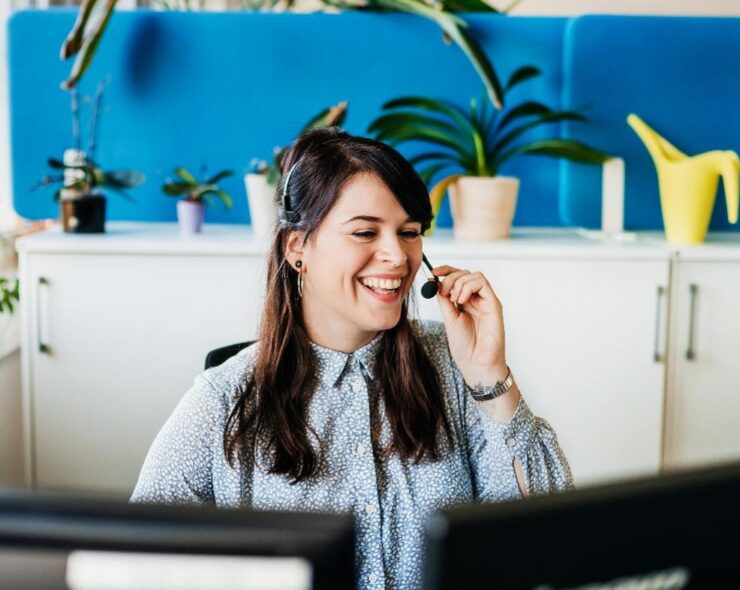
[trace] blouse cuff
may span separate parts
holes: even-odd
[[[516,411],[508,423],[497,422],[490,417],[478,406],[478,410],[482,415],[483,422],[495,437],[504,442],[512,456],[517,457],[521,459],[525,457],[535,437],[537,426],[535,417],[521,396]]]

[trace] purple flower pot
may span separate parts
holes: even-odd
[[[180,200],[177,204],[177,215],[182,235],[190,235],[200,233],[203,225],[205,208],[204,203],[194,201]]]

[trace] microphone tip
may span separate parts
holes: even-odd
[[[435,297],[438,291],[438,284],[434,279],[429,279],[421,288],[421,293],[424,298],[429,299]]]

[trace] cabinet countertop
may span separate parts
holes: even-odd
[[[510,239],[487,242],[454,241],[450,229],[438,229],[433,237],[424,238],[424,248],[435,264],[437,256],[481,258],[499,257],[506,258],[597,259],[631,259],[664,260],[674,256],[683,260],[740,260],[740,233],[730,232],[711,233],[704,244],[693,246],[678,246],[667,243],[662,232],[628,232],[617,237],[605,237],[601,233],[578,228],[514,227]],[[247,224],[206,224],[202,234],[182,236],[176,223],[131,222],[108,222],[105,234],[67,234],[56,228],[19,239],[16,245],[19,253],[142,255],[182,255],[229,256],[264,255],[269,245],[269,239],[257,240]]]

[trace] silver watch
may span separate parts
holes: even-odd
[[[507,377],[502,381],[497,381],[495,385],[485,388],[482,387],[470,388],[472,397],[477,401],[488,401],[499,397],[509,391],[514,382],[513,376],[509,367],[507,365],[508,372]]]

